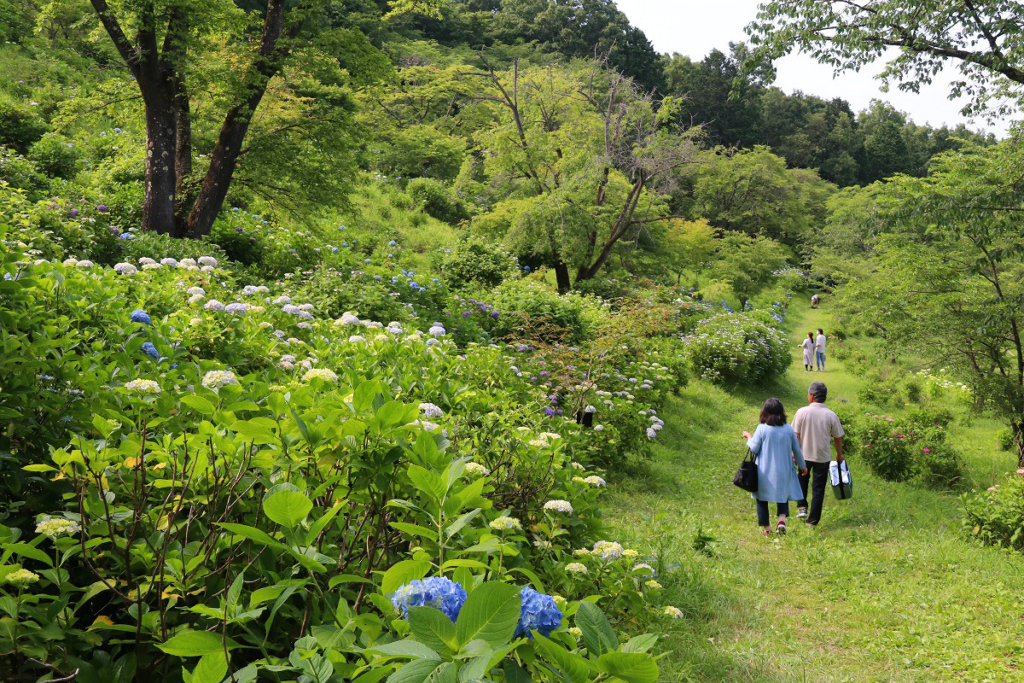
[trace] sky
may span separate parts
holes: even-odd
[[[920,94],[901,92],[895,86],[888,92],[881,92],[882,83],[873,77],[884,67],[881,62],[856,72],[847,72],[834,78],[831,67],[820,65],[808,55],[792,54],[776,63],[777,77],[773,84],[788,93],[798,90],[827,99],[838,97],[846,99],[857,112],[867,108],[872,99],[882,99],[908,114],[915,123],[935,126],[965,124],[972,128],[992,131],[999,135],[1005,133],[1008,122],[990,125],[981,119],[973,121],[959,114],[964,102],[948,100],[949,84],[958,73],[953,66],[947,67],[931,85],[922,86]],[[677,52],[695,59],[701,59],[714,48],[727,51],[728,43],[746,40],[745,27],[756,15],[758,0],[617,0],[618,7],[629,19],[633,25],[643,30],[659,53]]]

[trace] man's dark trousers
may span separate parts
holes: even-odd
[[[799,480],[804,499],[798,502],[798,508],[808,508],[807,498],[809,483],[811,490],[812,498],[808,516],[806,522],[813,525],[817,525],[821,517],[825,492],[829,474],[829,462],[821,463],[807,461],[808,475],[799,475]],[[813,482],[810,481],[813,473]]]

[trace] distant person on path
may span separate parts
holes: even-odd
[[[777,398],[769,398],[764,402],[760,415],[760,423],[753,435],[745,431],[742,436],[747,439],[747,445],[756,457],[758,476],[758,492],[751,496],[756,499],[758,523],[765,537],[770,537],[769,514],[769,502],[776,503],[778,518],[776,533],[782,535],[786,533],[786,519],[789,513],[789,500],[798,501],[801,496],[801,490],[794,463],[801,469],[801,473],[806,473],[806,467],[800,444],[793,428],[787,422],[787,417],[782,403]]]
[[[820,298],[818,294],[813,294],[811,300],[812,308],[817,308],[820,302]]]
[[[806,371],[813,371],[813,355],[815,346],[815,342],[813,333],[809,332],[807,337],[799,346],[799,348],[803,349],[803,363]]]
[[[825,371],[825,362],[826,338],[821,327],[817,331],[817,336],[815,340],[815,351],[816,369],[819,371]]]
[[[836,451],[836,462],[843,462],[843,440],[844,432],[838,416],[825,406],[827,395],[827,388],[824,383],[816,381],[811,384],[808,391],[809,405],[801,408],[795,414],[792,426],[801,445],[807,467],[800,475],[799,481],[803,496],[798,503],[798,518],[806,518],[807,526],[815,526],[820,522],[831,457],[831,450],[833,443]],[[807,496],[809,483],[812,495],[809,516]],[[811,484],[811,473],[813,473],[813,484]]]

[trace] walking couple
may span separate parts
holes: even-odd
[[[751,496],[756,499],[758,523],[766,537],[770,536],[769,515],[769,503],[776,503],[778,516],[776,534],[785,534],[790,501],[798,501],[798,518],[805,518],[807,526],[814,527],[820,522],[831,457],[831,448],[834,443],[837,463],[843,461],[843,428],[837,415],[826,407],[827,388],[823,382],[813,382],[808,389],[808,405],[797,410],[792,425],[787,424],[787,417],[781,401],[770,397],[763,405],[760,416],[760,423],[754,433],[742,432],[748,446],[756,458],[758,477],[758,491]],[[811,491],[810,505],[808,510],[808,487]]]
[[[818,328],[816,338],[813,332],[809,332],[807,336],[799,346],[803,351],[803,363],[806,371],[813,371],[815,362],[816,362],[818,371],[825,371],[825,355],[826,339],[822,328]]]

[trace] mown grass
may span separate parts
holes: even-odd
[[[667,602],[685,611],[684,620],[668,622],[661,663],[663,681],[1024,681],[1020,663],[1024,650],[1024,599],[1019,589],[1024,573],[1024,557],[977,545],[961,532],[958,493],[881,481],[854,459],[855,497],[847,502],[828,497],[821,526],[813,531],[793,523],[786,538],[766,540],[758,535],[752,501],[730,483],[743,451],[740,432],[755,425],[759,405],[769,394],[782,398],[790,414],[806,402],[806,385],[813,377],[802,370],[795,346],[808,329],[828,326],[827,311],[812,311],[797,302],[788,326],[794,347],[794,366],[788,376],[771,387],[724,389],[694,380],[663,414],[666,421],[653,461],[613,489],[608,517],[619,540],[661,559]],[[977,417],[953,438],[965,451],[972,483],[984,486],[1014,465],[1011,458],[995,449],[995,421]],[[861,379],[833,359],[827,373],[812,376],[829,384],[830,403],[855,402]],[[694,547],[698,534],[716,538],[705,553]]]

